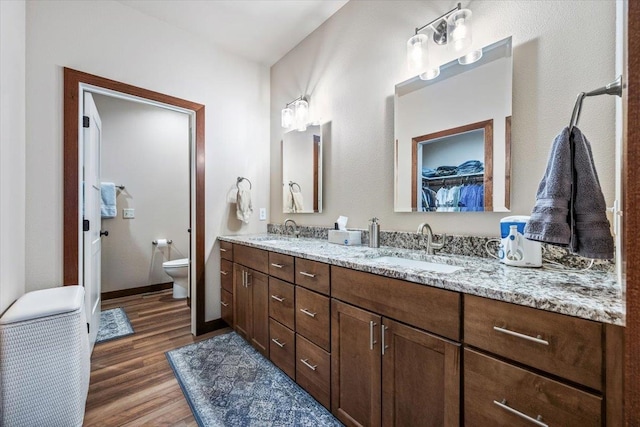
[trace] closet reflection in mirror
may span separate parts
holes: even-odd
[[[320,125],[309,125],[305,131],[301,132],[293,130],[284,134],[282,142],[282,166],[283,188],[283,213],[317,213],[322,211],[321,195],[322,191],[322,129]]]
[[[478,62],[468,65],[460,65],[456,59],[442,66],[440,77],[425,82],[416,77],[395,86],[395,212],[437,212],[510,211],[510,162],[512,70],[511,37],[482,48],[483,56]]]

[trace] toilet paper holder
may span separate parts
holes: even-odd
[[[152,244],[157,246],[158,245],[158,241],[157,240],[153,240],[155,241],[152,241]],[[166,243],[168,244],[172,244],[172,240],[167,240]]]

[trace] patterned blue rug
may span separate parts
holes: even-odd
[[[274,365],[260,354],[235,332],[232,332],[167,352],[166,356],[175,374],[197,422],[201,427],[226,426],[300,426],[307,427],[330,426],[343,426],[327,410]]]
[[[116,308],[100,312],[100,325],[96,340],[96,344],[99,343],[109,341],[127,336],[133,334],[134,331],[126,314],[122,308]]]

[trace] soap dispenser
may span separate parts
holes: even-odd
[[[380,247],[379,246],[379,231],[380,233],[379,227],[378,218],[375,217],[370,220],[371,221],[369,225],[369,247],[376,248]]]

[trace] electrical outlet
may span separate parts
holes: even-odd
[[[260,208],[259,211],[259,220],[263,221],[266,220],[266,208]]]
[[[135,218],[135,210],[132,208],[123,208],[123,218],[127,219],[131,219]]]

